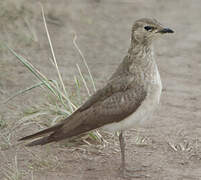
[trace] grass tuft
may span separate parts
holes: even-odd
[[[41,122],[30,121],[30,120],[39,116],[48,114],[55,115],[50,122],[49,125],[53,125],[59,120],[73,113],[79,106],[79,105],[83,103],[82,98],[80,94],[81,90],[83,84],[89,96],[91,95],[89,87],[81,70],[80,66],[77,63],[76,66],[79,72],[79,77],[75,76],[74,77],[76,92],[73,97],[69,95],[73,93],[68,92],[64,84],[59,68],[50,36],[45,17],[43,6],[40,3],[42,14],[43,20],[48,41],[51,50],[52,58],[53,65],[56,71],[58,76],[58,80],[51,80],[36,68],[27,58],[23,57],[11,48],[6,45],[7,49],[28,69],[39,81],[39,82],[27,88],[17,92],[7,99],[5,103],[20,95],[30,91],[31,90],[39,87],[43,90],[44,89],[47,91],[51,101],[45,104],[44,108],[39,107],[34,110],[34,112],[29,113],[17,123],[15,127],[16,128],[23,124],[29,125],[32,123],[36,124],[41,127],[45,124]],[[88,66],[85,58],[76,41],[77,38],[76,34],[73,39],[73,43],[75,47],[80,55],[88,71],[88,74],[90,78],[91,87],[93,87],[93,91],[97,91],[95,85],[92,75]],[[87,134],[87,135],[79,139],[87,144],[90,143],[90,139],[99,142],[103,142],[104,140],[100,134],[97,130]]]

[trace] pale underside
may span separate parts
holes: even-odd
[[[121,121],[108,124],[102,127],[102,129],[108,131],[113,132],[130,129],[134,127],[135,128],[136,128],[151,116],[154,111],[159,103],[162,89],[162,85],[161,81],[160,76],[157,65],[155,65],[155,70],[153,76],[153,80],[150,87],[149,87],[147,96],[135,112],[134,112],[123,120]]]

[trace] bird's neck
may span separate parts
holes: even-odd
[[[131,44],[131,46],[128,51],[128,53],[127,55],[117,69],[113,74],[110,79],[112,79],[115,77],[125,73],[131,73],[138,79],[142,79],[142,80],[148,76],[153,73],[153,71],[155,64],[153,49],[152,45],[150,44],[143,44],[134,43],[136,44]],[[141,76],[142,74],[142,78]]]
[[[128,57],[130,64],[128,70],[130,73],[134,74],[134,75],[138,81],[147,82],[149,82],[153,80],[156,73],[157,66],[154,57],[154,52],[152,44],[147,44],[145,43],[141,44],[137,44],[137,43],[133,45],[132,44],[128,52]]]
[[[132,62],[133,60],[135,64],[144,64],[145,62],[145,64],[149,63],[148,64],[152,62],[153,60],[154,62],[154,52],[153,47],[151,43],[142,43],[134,42],[136,43],[131,43],[130,50],[129,48],[128,55],[131,60],[132,58]]]

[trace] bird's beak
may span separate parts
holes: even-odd
[[[165,34],[166,33],[174,33],[174,31],[168,28],[164,28],[162,29],[157,31],[157,33]]]

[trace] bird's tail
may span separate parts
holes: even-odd
[[[33,139],[33,138],[37,138],[43,136],[52,132],[53,135],[56,132],[54,131],[59,131],[59,129],[61,129],[63,125],[64,124],[59,124],[57,125],[56,125],[47,129],[43,130],[31,135],[23,137],[24,138],[19,139],[19,141]],[[27,146],[43,145],[51,142],[55,140],[56,139],[52,138],[51,133],[49,136],[43,137],[32,142],[26,145]]]
[[[39,139],[33,141],[25,145],[25,146],[29,147],[39,145],[44,145],[54,141],[54,139],[50,138],[52,136],[45,136],[47,137],[43,137]]]

